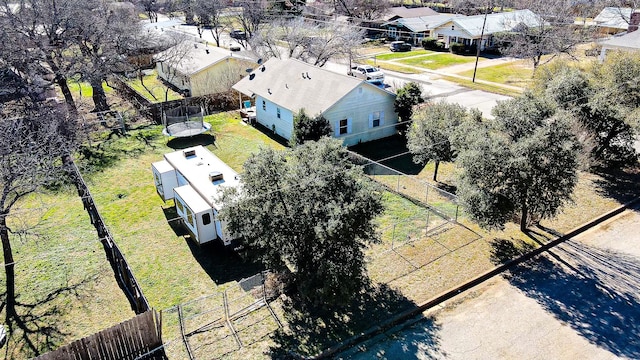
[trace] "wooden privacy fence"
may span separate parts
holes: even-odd
[[[124,256],[115,242],[98,210],[89,190],[76,165],[70,158],[64,160],[68,167],[68,172],[72,179],[82,200],[85,209],[86,209],[102,243],[107,257],[111,265],[118,283],[123,290],[136,314],[144,313],[150,309],[149,304]]]
[[[77,340],[54,351],[39,356],[34,360],[120,360],[153,359],[166,359],[162,345],[161,326],[161,315],[154,310],[150,310],[131,319],[87,337]]]

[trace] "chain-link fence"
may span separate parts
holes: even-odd
[[[363,166],[365,174],[394,192],[427,206],[448,221],[457,221],[459,213],[459,206],[457,196],[415,177],[407,175],[401,172],[355,153],[351,152],[350,157],[353,163]]]
[[[270,273],[262,272],[238,282],[237,286],[230,287],[220,292],[198,298],[181,304],[163,312],[168,327],[173,325],[173,329],[167,329],[169,333],[178,335],[175,328],[179,328],[179,340],[166,345],[167,353],[175,358],[194,359],[205,359],[220,358],[261,341],[282,326],[280,320],[270,305],[272,301],[272,293],[267,284]]]

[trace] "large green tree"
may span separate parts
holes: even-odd
[[[577,181],[577,154],[579,146],[570,126],[569,113],[563,112],[554,113],[546,102],[527,93],[518,98],[499,103],[493,111],[495,119],[466,137],[467,147],[458,155],[458,164],[462,170],[458,184],[458,195],[472,218],[482,226],[488,228],[502,228],[507,221],[519,216],[521,230],[525,232],[530,218],[539,219],[552,218],[570,199]]]
[[[406,122],[412,119],[415,106],[423,102],[422,94],[422,90],[419,84],[414,82],[409,82],[397,90],[396,98],[394,102],[394,109],[398,115],[400,122]],[[399,126],[401,132],[406,130],[406,125]]]
[[[365,176],[361,167],[355,166],[347,159],[347,151],[336,139],[324,138],[316,142],[307,142],[288,151],[265,149],[254,155],[245,163],[241,190],[230,189],[223,196],[224,208],[220,214],[229,232],[238,236],[251,254],[261,260],[268,268],[278,271],[293,271],[293,284],[304,296],[318,304],[343,304],[357,294],[368,281],[365,271],[363,250],[368,244],[378,241],[373,220],[383,210],[380,195]]]
[[[448,162],[454,161],[458,152],[454,139],[458,126],[467,118],[468,114],[466,109],[460,105],[443,102],[439,102],[417,112],[412,118],[413,122],[409,127],[407,134],[407,147],[412,154],[414,163],[419,164],[425,164],[430,161],[435,161],[435,166],[433,180],[437,182],[437,176],[439,165],[441,161]]]
[[[309,117],[303,108],[298,113],[294,115],[294,119],[293,134],[291,140],[292,145],[298,145],[308,141],[317,141],[323,137],[332,135],[332,129],[330,124],[327,119],[320,115],[313,117]]]
[[[567,64],[563,64],[542,68],[536,76],[535,89],[538,93],[551,99],[557,107],[571,112],[575,117],[579,126],[579,131],[587,134],[590,144],[583,149],[590,155],[590,165],[601,167],[619,167],[636,163],[637,155],[633,146],[635,135],[634,127],[638,124],[638,106],[640,99],[638,81],[640,77],[640,57],[627,54],[612,54],[612,57],[602,64],[594,65],[587,73]]]

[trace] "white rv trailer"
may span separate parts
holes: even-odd
[[[202,146],[193,147],[165,154],[163,160],[152,164],[156,190],[164,201],[174,199],[176,210],[182,221],[194,240],[199,244],[201,244],[218,239],[225,245],[230,245],[232,239],[224,230],[224,224],[218,219],[217,215],[221,205],[218,201],[219,196],[223,187],[237,187],[239,183],[239,177],[237,173],[208,150]]]

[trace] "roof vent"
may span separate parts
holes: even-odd
[[[196,156],[196,150],[194,149],[190,149],[192,150],[187,150],[183,151],[185,158],[188,158]]]
[[[214,171],[209,173],[209,179],[212,183],[213,182],[220,180],[223,180],[223,175],[221,172],[217,171]]]

